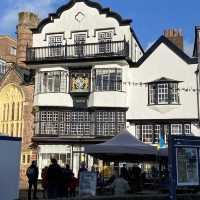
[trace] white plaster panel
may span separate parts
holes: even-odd
[[[197,64],[189,65],[179,57],[164,44],[161,44],[143,63],[139,68],[130,69],[128,74],[130,82],[141,82],[143,83],[153,81],[162,77],[183,81],[179,85],[180,88],[191,88],[196,89],[196,79],[195,72],[197,68]],[[131,84],[127,85],[128,103],[128,107],[130,108],[127,113],[127,118],[131,119],[186,119],[197,118],[197,101],[196,92],[192,92],[180,91],[180,105],[168,105],[148,106],[148,87],[144,85],[140,86],[136,86]]]
[[[68,107],[73,107],[73,101],[70,95],[69,94],[61,93],[43,93],[45,94],[41,94],[35,95],[34,100],[34,106],[51,106]]]
[[[65,68],[61,67],[54,67],[50,68],[46,67],[48,68],[40,68],[39,70],[40,72],[45,71],[69,71]]]
[[[125,108],[127,107],[126,98],[126,93],[124,92],[119,92],[113,91],[115,92],[95,92],[91,94],[89,98],[88,107],[120,107]]]
[[[43,28],[41,33],[37,33],[33,34],[33,47],[48,46],[48,42],[45,37],[46,33],[57,33],[61,32],[64,33],[65,42],[70,45],[70,44],[74,44],[74,39],[71,33],[74,31],[81,31],[85,30],[88,31],[88,38],[86,38],[86,43],[94,43],[98,42],[98,36],[94,37],[95,33],[95,29],[101,29],[114,28],[116,34],[113,35],[113,41],[120,41],[126,39],[130,44],[130,56],[134,61],[139,59],[142,55],[142,51],[138,46],[136,50],[135,49],[138,45],[136,41],[133,37],[129,25],[124,26],[120,26],[118,22],[115,18],[111,17],[107,17],[106,14],[99,14],[99,11],[95,8],[89,7],[83,2],[77,2],[73,7],[68,10],[64,11],[59,18],[54,19],[51,23],[46,24]],[[78,22],[75,17],[79,12],[83,13],[84,17],[82,21]]]
[[[67,145],[39,145],[38,150],[39,148],[39,153],[61,153],[59,154],[66,153],[64,154],[68,153],[71,153],[71,146]]]

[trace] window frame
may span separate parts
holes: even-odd
[[[111,91],[115,91],[122,92],[122,80],[123,70],[119,68],[96,68],[92,70],[93,78],[93,92],[100,92]],[[115,76],[113,77],[115,77],[113,81],[112,77],[113,73]]]
[[[52,93],[68,93],[68,76],[69,72],[67,71],[55,70],[57,71],[41,71],[36,73],[35,84],[35,94]],[[51,88],[50,87],[50,82],[52,83]]]
[[[154,82],[148,83],[148,105],[179,105],[180,103],[179,93],[178,86],[179,81],[163,81],[161,82]],[[164,87],[161,87],[162,86]]]
[[[48,46],[50,47],[49,52],[49,57],[56,57],[63,56],[65,55],[64,53],[64,49],[66,48],[62,48],[63,46],[64,39],[63,34],[52,34],[47,36]]]
[[[173,123],[164,123],[166,124],[160,123],[141,123],[135,124],[136,137],[143,142],[153,144],[159,144],[160,133],[161,134],[163,134],[163,137],[166,145],[168,141],[168,135],[191,135],[191,123],[185,122],[181,123],[181,122]],[[145,126],[152,126],[152,140],[150,141],[145,141],[144,136],[145,133],[143,133],[144,127]],[[182,133],[181,134],[179,130],[178,132],[173,132],[173,126],[179,126],[179,127],[182,131]],[[187,125],[187,130],[186,128]]]
[[[111,46],[113,39],[113,31],[100,31],[102,32],[98,32],[98,37],[99,47],[99,51],[100,55],[102,52],[103,54],[106,53],[111,53],[112,51],[112,44]]]
[[[102,137],[113,136],[119,133],[123,129],[125,128],[126,124],[126,111],[122,110],[108,110],[110,111],[102,110],[97,110],[93,111],[82,109],[75,109],[71,110],[58,111],[54,110],[43,110],[35,112],[35,119],[34,123],[35,127],[34,135],[59,136],[72,136],[70,137],[79,136],[91,136]],[[57,117],[52,117],[56,114]]]

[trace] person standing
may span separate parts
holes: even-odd
[[[121,195],[126,194],[129,190],[130,192],[130,188],[127,180],[125,179],[120,175],[121,176],[117,176],[113,182],[110,187],[113,188],[114,192],[114,195]]]
[[[121,169],[121,177],[122,177],[127,180],[129,180],[130,179],[128,170],[127,169],[125,164],[123,164],[123,167]]]
[[[88,171],[86,167],[86,165],[84,161],[82,161],[78,172],[78,179],[80,179],[80,173],[86,171]]]
[[[58,163],[57,165],[57,161],[54,157],[53,159],[52,157],[50,166],[48,167],[47,174],[47,181],[48,179],[47,188],[48,198],[50,199],[54,199],[58,197],[60,197],[60,190],[62,186],[63,174],[62,169]]]
[[[72,176],[69,183],[69,196],[71,197],[75,197],[76,193],[76,188],[78,185],[78,179],[74,177],[74,173],[71,174]]]
[[[66,166],[64,170],[64,173],[63,177],[64,175],[65,185],[66,193],[66,197],[68,197],[69,185],[70,182],[72,177],[73,172],[72,171],[70,168],[69,164],[66,164]]]
[[[31,197],[32,185],[34,189],[33,194],[33,198],[36,199],[37,199],[37,189],[38,173],[38,168],[36,162],[37,161],[32,161],[32,163],[28,168],[26,172],[26,174],[28,178],[29,187],[28,192],[28,200],[31,200]]]
[[[44,199],[48,196],[46,195],[47,193],[47,183],[48,185],[47,175],[48,167],[47,166],[43,168],[42,171],[41,175],[42,181],[41,182],[43,189],[43,197]]]

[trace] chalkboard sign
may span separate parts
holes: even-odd
[[[95,196],[96,194],[96,185],[97,179],[96,172],[89,172],[85,171],[80,173],[79,188],[79,196],[83,197],[88,196]]]

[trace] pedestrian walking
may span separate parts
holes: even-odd
[[[31,200],[32,186],[34,189],[33,194],[33,198],[36,199],[37,199],[37,189],[38,173],[38,168],[36,162],[37,161],[32,161],[32,163],[28,168],[26,172],[26,174],[28,178],[29,187],[28,192],[28,200]]]

